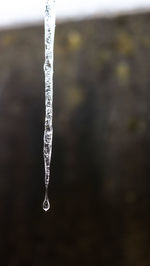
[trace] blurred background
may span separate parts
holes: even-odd
[[[44,1],[38,0],[22,1],[14,0],[1,3],[0,14],[0,208],[1,212],[0,221],[0,252],[1,264],[7,266],[105,266],[150,266],[150,231],[149,227],[150,221],[150,106],[150,2],[145,0],[107,1],[100,0],[86,1],[71,1],[65,0],[57,1],[57,22],[55,44],[54,103],[54,134],[50,189],[51,209],[47,214],[42,209],[42,203],[44,196],[44,172],[42,151],[43,147],[44,115],[44,75],[43,71],[44,57],[44,30],[43,25]]]

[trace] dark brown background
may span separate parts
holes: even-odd
[[[1,265],[10,266],[111,266],[150,266],[150,254],[149,250],[150,240],[150,198],[149,194],[150,186],[150,14],[141,14],[108,19],[97,19],[59,24],[56,29],[55,53],[54,124],[54,134],[52,167],[51,171],[52,177],[49,191],[52,208],[47,214],[42,211],[42,203],[44,195],[44,175],[42,151],[44,116],[44,79],[43,70],[44,48],[43,41],[44,37],[43,26],[31,27],[0,32],[0,212],[0,251]]]

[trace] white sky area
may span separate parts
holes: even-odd
[[[88,16],[99,15],[97,14],[103,15],[109,13],[117,13],[137,10],[139,9],[150,10],[150,0],[126,0],[122,1],[118,0],[56,0],[56,11],[57,19],[73,19],[82,18]],[[2,0],[0,4],[0,27],[6,27],[4,26],[11,27],[19,24],[30,23],[34,23],[42,20],[44,13],[44,6],[45,0],[24,0],[26,1],[20,0]]]

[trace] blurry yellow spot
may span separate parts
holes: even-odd
[[[125,55],[132,55],[134,51],[135,47],[134,46],[133,40],[129,34],[125,32],[123,32],[119,34],[117,42],[117,47],[120,53],[124,54]]]
[[[116,73],[119,80],[124,83],[124,82],[128,81],[128,80],[130,76],[130,69],[129,65],[125,62],[122,62],[118,64],[116,69]]]
[[[68,105],[70,111],[71,110],[72,110],[79,106],[83,101],[84,97],[83,93],[80,87],[70,87],[68,90],[67,99],[66,98],[67,102]]]
[[[73,31],[69,32],[68,36],[68,40],[70,48],[74,50],[79,49],[81,45],[82,40],[81,37],[80,33],[76,31]]]
[[[3,46],[8,46],[13,44],[16,39],[16,37],[12,34],[8,33],[10,34],[6,34],[1,41],[1,42]]]

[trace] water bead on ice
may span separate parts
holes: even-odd
[[[48,211],[50,208],[50,203],[48,197],[48,193],[46,189],[45,194],[45,198],[43,202],[43,209],[44,211]]]
[[[50,204],[49,199],[45,199],[43,203],[43,209],[44,211],[48,211],[50,208]]]

